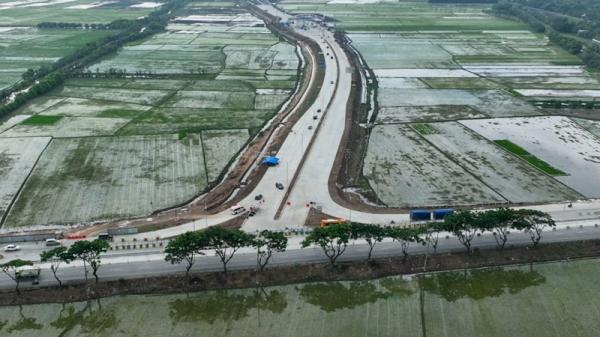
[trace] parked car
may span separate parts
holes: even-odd
[[[20,246],[14,244],[10,244],[6,246],[5,245],[4,250],[5,252],[9,252],[18,251],[20,250]]]
[[[45,242],[46,246],[60,246],[61,244],[62,243],[58,240],[53,238],[49,238],[48,240],[47,238]]]
[[[277,182],[275,185],[277,189],[282,190],[284,189],[284,187],[282,183]]]

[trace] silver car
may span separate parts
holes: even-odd
[[[20,246],[14,244],[10,244],[6,246],[5,245],[4,250],[5,252],[9,252],[18,251],[20,250]]]

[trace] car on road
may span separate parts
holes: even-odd
[[[20,250],[20,246],[14,244],[10,244],[4,247],[4,249],[5,252],[11,252],[18,251]]]
[[[235,205],[230,208],[230,213],[233,215],[237,215],[246,212],[246,208],[240,205]]]
[[[100,240],[107,241],[113,241],[113,236],[108,233],[99,233],[98,235],[98,239]]]
[[[314,115],[313,118],[313,120],[317,120],[318,119],[318,115]]]
[[[259,201],[263,199],[263,195],[261,194],[256,195],[254,198],[256,201]]]
[[[329,82],[332,84],[334,84],[334,81]]]
[[[321,109],[317,109],[317,113],[321,113],[323,111]]]
[[[60,246],[61,244],[62,243],[58,240],[53,238],[49,238],[48,240],[47,238],[45,242],[46,246]]]
[[[278,181],[275,185],[276,188],[280,190],[283,190],[284,188],[283,184],[279,182]]]
[[[308,130],[312,130],[313,128],[312,124],[311,126],[310,124],[308,127]]]

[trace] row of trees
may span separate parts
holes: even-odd
[[[495,4],[492,8],[493,13],[503,16],[515,17],[527,23],[533,31],[540,33],[548,31],[550,41],[580,58],[585,65],[593,69],[600,70],[600,45],[590,40],[600,35],[600,17],[589,15],[593,12],[581,12],[581,8],[574,2],[570,0],[559,0],[549,1],[554,5],[549,7],[545,5],[546,1],[528,0],[505,0]],[[581,17],[573,17],[565,16],[565,11],[554,12],[548,11],[557,8],[576,8],[575,13],[580,13]]]
[[[364,240],[368,246],[367,262],[371,260],[376,245],[387,238],[399,243],[403,255],[408,257],[408,249],[411,244],[427,245],[436,253],[440,236],[451,232],[464,247],[469,255],[472,251],[472,242],[478,234],[488,232],[492,233],[499,249],[504,249],[509,239],[510,232],[514,230],[528,233],[533,245],[537,246],[541,240],[544,229],[555,226],[554,220],[546,213],[534,210],[515,210],[503,208],[484,212],[462,211],[450,215],[442,222],[435,222],[413,227],[397,227],[355,223],[337,224],[314,229],[302,243],[302,247],[316,246],[321,248],[333,266],[343,254],[352,240]],[[187,232],[171,240],[165,248],[165,260],[173,264],[185,263],[187,276],[199,256],[205,255],[207,250],[213,250],[222,263],[223,271],[227,273],[227,266],[239,249],[249,247],[255,249],[257,270],[262,271],[266,268],[274,254],[284,252],[288,246],[288,240],[283,233],[265,230],[255,235],[239,230],[214,226],[201,231]],[[92,241],[78,241],[68,248],[62,246],[42,253],[41,262],[50,262],[50,268],[60,287],[62,283],[57,273],[62,264],[68,264],[76,260],[82,261],[86,280],[88,279],[88,268],[90,268],[97,284],[99,279],[98,273],[101,263],[101,255],[109,249],[109,244],[101,239]],[[32,261],[16,259],[1,265],[0,269],[16,282],[16,290],[19,291],[19,269],[25,266],[33,265]]]
[[[462,211],[450,215],[442,222],[435,222],[413,227],[402,227],[382,226],[358,223],[339,224],[316,228],[302,241],[302,247],[316,246],[321,248],[332,265],[343,255],[352,240],[363,240],[369,245],[367,260],[371,260],[372,253],[377,244],[387,238],[399,243],[403,255],[408,257],[408,247],[414,243],[428,245],[436,253],[440,235],[447,233],[452,233],[466,249],[469,255],[472,251],[472,242],[478,234],[488,232],[492,233],[499,249],[504,249],[509,239],[510,232],[514,230],[528,233],[533,245],[537,246],[542,238],[542,233],[545,228],[555,226],[554,220],[546,213],[534,210],[517,210],[503,208],[484,212]],[[255,247],[257,254],[257,269],[263,271],[274,253],[286,251],[288,241],[282,233],[268,231],[264,231],[257,235],[248,234],[240,230],[230,230],[219,227],[211,227],[202,231],[185,233],[169,242],[165,250],[167,254],[165,260],[175,264],[186,262],[186,276],[200,255],[204,255],[206,250],[214,249],[223,264],[223,270],[227,273],[227,264],[241,247]]]
[[[501,1],[496,4],[492,6],[492,12],[498,15],[502,16],[506,16],[515,17],[528,24],[534,32],[539,33],[544,33],[546,30],[545,24],[528,11],[521,6],[507,1]]]
[[[387,238],[400,243],[403,255],[408,256],[408,246],[412,243],[418,243],[429,245],[436,252],[440,234],[445,232],[453,234],[466,249],[469,255],[472,251],[472,242],[477,235],[486,232],[491,232],[500,250],[505,248],[511,230],[523,231],[529,234],[533,245],[537,246],[542,238],[542,233],[545,228],[556,226],[549,214],[540,211],[532,210],[514,210],[506,208],[500,209],[481,212],[461,211],[448,216],[443,222],[435,222],[415,227],[382,227],[373,225],[354,223],[317,228],[307,236],[302,245],[306,247],[313,245],[321,247],[332,264],[344,253],[350,240],[364,239],[369,246],[367,260],[371,260],[372,252],[376,244]]]
[[[99,280],[98,273],[101,263],[101,254],[105,253],[110,246],[106,241],[96,239],[92,241],[78,241],[73,244],[69,248],[62,246],[43,252],[40,256],[42,262],[49,262],[52,273],[61,287],[62,283],[57,274],[60,266],[64,263],[68,264],[76,260],[82,260],[86,282],[88,279],[88,265],[91,270],[96,282]],[[27,266],[33,266],[33,262],[29,260],[16,259],[0,265],[0,269],[16,283],[16,291],[19,292],[20,276],[20,268]]]
[[[596,0],[515,0],[518,2],[526,6],[543,10],[544,11],[557,13],[594,22],[595,21],[600,21],[600,3]]]
[[[193,232],[187,232],[177,237],[169,242],[165,249],[165,260],[173,264],[178,264],[183,262],[187,263],[186,270],[186,277],[194,264],[197,256],[205,255],[204,251],[212,249],[222,262],[224,272],[227,273],[227,265],[239,249],[245,247],[254,247],[256,250],[256,256],[257,268],[262,271],[266,267],[274,253],[286,251],[288,241],[284,234],[280,232],[275,232],[266,230],[261,232],[257,235],[249,234],[238,229],[226,229],[222,227],[214,226],[205,230]]]
[[[64,83],[65,76],[62,71],[57,71],[50,74],[31,86],[28,90],[24,90],[16,95],[10,103],[0,106],[0,117],[1,117],[15,110],[30,100],[49,92]]]
[[[102,30],[106,30],[111,29],[111,24],[83,23],[58,22],[57,22],[42,22],[37,24],[37,28],[42,29],[83,29]]]

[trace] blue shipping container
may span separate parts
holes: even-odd
[[[443,209],[437,209],[433,211],[433,218],[436,220],[443,220],[445,217],[454,213],[454,209],[450,208],[447,208]]]
[[[419,209],[415,210],[411,210],[410,212],[410,216],[411,220],[416,221],[427,221],[431,220],[431,211],[422,209]]]

